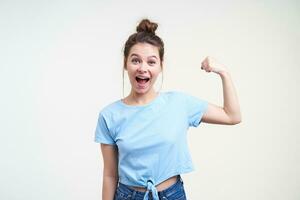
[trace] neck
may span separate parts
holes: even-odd
[[[154,89],[153,89],[149,91],[148,92],[143,94],[137,93],[135,91],[131,90],[131,92],[127,98],[126,98],[130,105],[131,104],[138,105],[142,105],[146,104],[150,102],[157,97],[158,93],[157,91],[156,93]]]

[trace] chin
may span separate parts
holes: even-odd
[[[145,94],[150,90],[141,89],[137,89],[136,88],[135,93],[141,94]]]
[[[152,88],[148,88],[140,89],[136,88],[134,89],[135,93],[141,94],[145,94],[149,92],[149,90],[150,92]]]

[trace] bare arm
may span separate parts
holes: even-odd
[[[223,107],[218,106],[211,103],[208,104],[208,108],[202,118],[202,122],[218,124],[223,124],[232,125],[240,123],[242,119],[237,95],[230,75],[227,69],[222,65],[209,57],[202,62],[202,68],[208,72],[212,71],[220,75],[222,80],[223,92]]]
[[[104,165],[103,172],[103,179],[102,196],[102,200],[112,200],[114,199],[114,195],[117,187],[118,179],[118,151],[117,146],[113,145],[103,144],[101,144],[101,149],[103,160]]]

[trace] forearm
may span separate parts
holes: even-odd
[[[237,95],[230,75],[228,72],[220,72],[219,74],[222,80],[223,90],[223,100],[224,98],[223,104],[223,108],[224,110],[233,122],[233,123],[237,123],[241,122],[241,115],[240,108]]]
[[[112,200],[114,199],[114,195],[116,190],[118,181],[118,177],[108,176],[103,176],[103,180],[102,195],[102,200]]]

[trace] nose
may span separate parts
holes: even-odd
[[[147,67],[146,64],[142,63],[138,69],[139,72],[146,72],[147,71]]]

